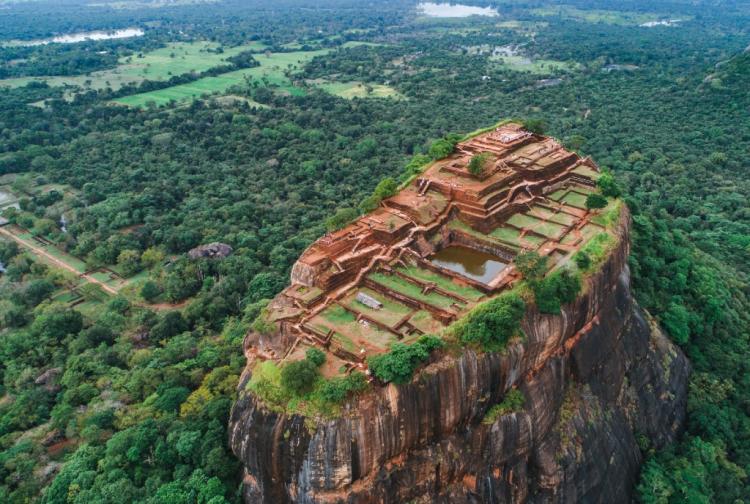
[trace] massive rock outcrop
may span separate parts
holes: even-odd
[[[619,242],[599,271],[587,278],[582,293],[558,315],[541,314],[530,304],[523,322],[525,339],[508,347],[504,353],[477,353],[467,349],[459,355],[439,354],[408,385],[379,387],[348,404],[340,418],[321,422],[268,410],[246,388],[254,358],[248,351],[249,364],[239,386],[239,396],[230,416],[230,445],[245,467],[244,498],[246,503],[391,503],[414,502],[474,503],[515,502],[629,502],[646,446],[660,447],[674,439],[684,423],[689,362],[632,298],[627,264],[629,219],[624,210],[618,230]],[[490,423],[484,422],[487,411],[515,387],[525,395],[524,410],[504,415]]]

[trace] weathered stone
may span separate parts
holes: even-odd
[[[463,503],[538,502],[629,502],[642,458],[637,439],[643,436],[657,448],[675,439],[685,420],[688,361],[639,307],[631,295],[628,268],[628,221],[622,220],[619,245],[592,278],[588,279],[582,294],[558,315],[544,315],[530,305],[522,325],[526,338],[501,354],[466,351],[459,357],[444,355],[407,385],[381,387],[348,405],[340,418],[321,422],[311,428],[304,417],[270,412],[246,389],[252,357],[239,386],[240,393],[230,418],[230,445],[245,467],[244,498],[246,503],[391,503],[414,502]],[[499,417],[491,425],[481,422],[491,407],[500,402],[513,385],[525,394],[524,410]]]
[[[199,246],[192,249],[188,252],[188,257],[193,260],[201,258],[207,258],[212,259],[228,257],[233,251],[232,247],[230,245],[218,242],[215,242]]]

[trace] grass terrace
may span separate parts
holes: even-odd
[[[411,308],[383,294],[367,288],[361,288],[351,291],[341,302],[341,304],[372,319],[391,327],[393,327],[406,316],[412,312]],[[374,309],[357,300],[356,297],[359,291],[377,300],[383,305],[383,309]]]
[[[463,305],[458,301],[433,291],[426,294],[422,292],[423,288],[394,274],[389,275],[381,272],[368,274],[368,279],[378,284],[415,300],[420,301],[446,311],[455,311],[455,305],[463,309]]]
[[[431,270],[419,267],[415,265],[411,265],[407,267],[400,267],[395,270],[400,273],[423,282],[436,284],[440,288],[448,292],[453,293],[465,299],[472,301],[477,301],[486,295],[482,292],[469,285],[460,283],[453,278],[438,273]]]
[[[557,239],[561,236],[565,229],[565,226],[549,221],[544,221],[534,217],[524,214],[515,214],[506,222],[509,224],[516,227],[530,230],[550,238]]]
[[[343,338],[349,338],[352,345],[348,348],[365,348],[369,351],[385,351],[390,344],[398,340],[395,335],[366,322],[357,322],[355,315],[339,305],[333,304],[314,317],[309,323],[312,327],[325,334],[332,330]],[[345,348],[348,343],[341,345]]]

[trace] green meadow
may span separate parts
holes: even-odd
[[[369,84],[357,81],[347,82],[334,82],[324,81],[316,84],[316,86],[331,94],[347,99],[360,98],[400,98],[401,96],[397,91],[389,86],[378,84]]]
[[[149,92],[132,95],[116,99],[115,103],[136,107],[145,107],[150,101],[158,106],[167,104],[173,101],[183,101],[215,93],[223,93],[233,86],[256,82],[263,85],[275,87],[278,91],[292,95],[300,96],[305,94],[305,89],[294,84],[288,75],[300,68],[315,57],[330,53],[329,48],[310,51],[298,51],[278,53],[265,53],[254,55],[260,66],[234,71],[211,77],[202,78],[192,82]],[[328,92],[345,98],[364,97],[391,97],[399,95],[396,91],[387,86],[375,84],[370,85],[371,92],[364,83],[356,82],[341,83],[321,81],[319,86]],[[341,47],[347,48],[365,44],[360,42],[348,42]]]
[[[165,47],[144,53],[120,58],[116,68],[94,72],[86,75],[74,76],[25,77],[0,80],[0,86],[16,87],[25,85],[31,82],[46,82],[51,86],[76,86],[85,89],[102,89],[111,88],[115,91],[126,84],[140,83],[145,80],[163,81],[175,76],[193,72],[198,73],[226,63],[228,58],[247,50],[258,51],[264,48],[263,44],[256,42],[229,48],[222,48],[222,52],[216,52],[220,45],[213,42],[201,41],[197,42],[174,42]]]
[[[537,16],[548,17],[556,17],[592,23],[600,23],[625,26],[628,25],[639,25],[648,22],[669,17],[655,13],[645,13],[627,12],[612,10],[599,10],[595,9],[589,10],[580,9],[569,5],[561,5],[544,7],[533,9],[529,12]]]
[[[173,100],[178,101],[190,99],[217,92],[223,92],[233,86],[242,84],[246,82],[258,82],[265,85],[278,86],[281,90],[294,95],[301,95],[305,93],[301,88],[294,86],[286,75],[284,71],[294,70],[316,56],[326,54],[329,50],[318,50],[314,51],[300,51],[281,53],[271,53],[255,55],[261,66],[233,71],[215,76],[202,78],[189,83],[144,93],[132,95],[116,99],[116,103],[137,107],[142,107],[152,101],[157,105],[164,105]]]

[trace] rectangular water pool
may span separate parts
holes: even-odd
[[[501,259],[494,255],[469,248],[461,246],[449,246],[439,251],[429,258],[430,262],[438,266],[445,268],[454,272],[482,283],[487,284],[499,274],[507,265]]]

